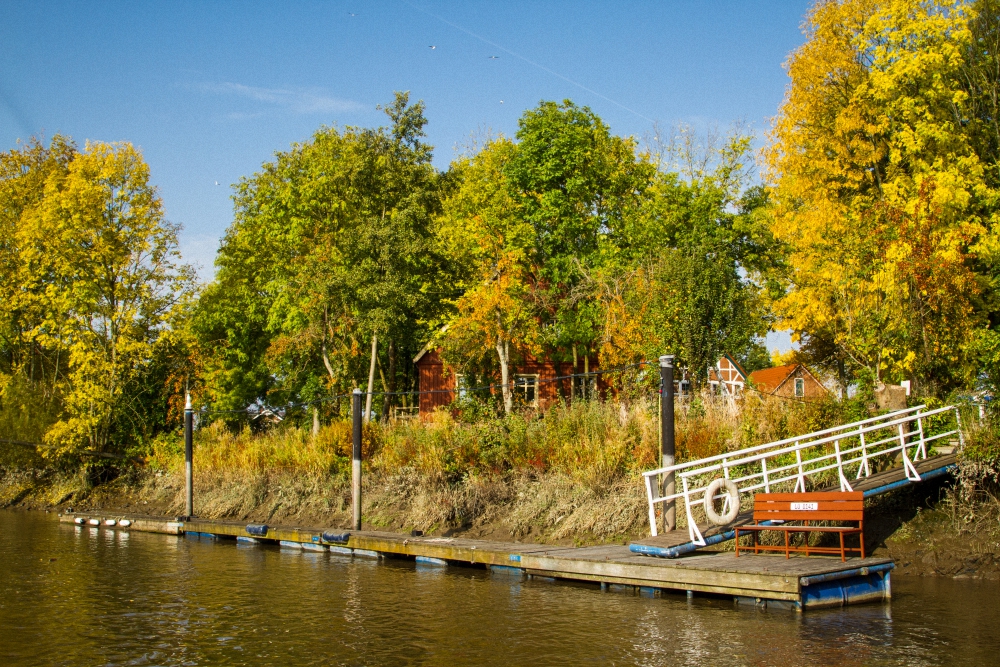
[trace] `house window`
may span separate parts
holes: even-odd
[[[590,373],[588,374],[578,374],[573,376],[572,381],[574,397],[580,397],[585,399],[597,397],[597,373]]]
[[[796,378],[794,382],[795,382],[794,387],[795,397],[805,397],[805,382],[803,378]]]
[[[524,374],[520,375],[516,375],[514,381],[514,395],[520,403],[534,407],[538,407],[538,392],[539,376],[536,374]]]
[[[456,374],[456,381],[457,395],[460,400],[467,398],[469,394],[469,377],[463,374]]]

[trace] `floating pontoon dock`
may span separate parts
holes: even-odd
[[[890,558],[853,558],[843,562],[832,557],[786,558],[782,555],[742,555],[737,559],[732,552],[701,552],[672,560],[637,555],[624,545],[577,547],[483,541],[451,537],[413,536],[383,532],[310,529],[196,519],[186,521],[163,518],[100,513],[74,513],[61,515],[60,520],[84,530],[127,530],[164,533],[195,539],[224,539],[325,552],[346,557],[388,558],[410,558],[426,564],[484,567],[501,576],[534,577],[594,582],[603,588],[628,586],[647,596],[669,591],[732,596],[739,604],[804,609],[883,601],[890,599]]]

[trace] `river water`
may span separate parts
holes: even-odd
[[[594,585],[519,580],[471,568],[440,568],[396,560],[369,561],[332,555],[140,533],[121,533],[58,523],[53,514],[0,511],[0,665],[383,665],[811,665],[1000,665],[1000,587],[997,583],[894,577],[892,603],[801,613],[736,608],[729,599],[674,595],[648,599],[623,592],[602,592]]]

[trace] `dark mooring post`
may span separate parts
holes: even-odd
[[[185,468],[186,476],[186,516],[189,518],[194,515],[193,510],[193,413],[190,394],[187,394],[184,415]]]
[[[661,386],[661,467],[673,466],[675,462],[674,403],[674,355],[664,355],[659,358]],[[665,503],[663,509],[663,526],[664,532],[673,530],[676,525],[676,502],[672,500]],[[665,496],[675,494],[675,476],[672,471],[663,475],[661,495]]]
[[[362,519],[361,503],[362,499],[361,494],[362,472],[361,462],[362,454],[362,428],[363,408],[362,404],[363,394],[359,388],[355,388],[352,395],[353,443],[352,482],[352,498],[353,528],[361,531]]]

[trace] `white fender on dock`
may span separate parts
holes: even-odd
[[[116,525],[117,521],[114,519],[107,519],[103,522],[105,526],[112,527]]]
[[[77,525],[83,525],[87,522],[86,521],[83,517],[78,517],[74,518],[74,523]]]
[[[126,527],[126,528],[130,526],[132,522],[128,519],[121,519],[118,521],[118,525],[122,527]]]
[[[100,526],[100,521],[97,519],[91,518],[88,522],[89,525],[94,526]]]

